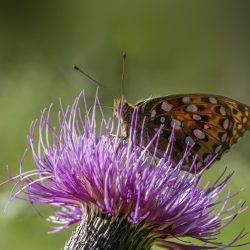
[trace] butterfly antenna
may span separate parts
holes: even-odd
[[[95,83],[100,87],[102,85],[92,77],[83,71],[82,69],[75,65],[73,65],[73,68],[78,71],[91,80]]]
[[[121,97],[123,94],[123,87],[125,75],[125,67],[126,53],[124,50],[122,53],[122,71],[121,86]]]

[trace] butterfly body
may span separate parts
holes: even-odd
[[[141,101],[133,105],[123,100],[115,99],[115,110],[122,106],[121,118],[123,134],[126,138],[129,134],[129,129],[133,111],[136,107],[138,110],[138,124],[136,129],[140,134],[143,120],[145,120],[143,135],[143,144],[145,147],[155,134],[159,127],[163,126],[159,140],[156,156],[161,158],[167,147],[169,137],[173,128],[175,129],[175,144],[173,150],[172,156],[174,163],[178,163],[182,156],[187,144],[193,146],[191,154],[186,160],[183,169],[188,169],[189,163],[193,160],[193,156],[197,155],[197,168],[202,169],[216,154],[218,159],[239,139],[250,126],[250,107],[232,99],[223,96],[204,94],[183,94],[179,95],[174,95],[151,98]],[[153,144],[148,150],[153,154],[155,147]]]

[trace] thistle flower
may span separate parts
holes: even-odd
[[[115,118],[105,119],[97,95],[93,107],[88,109],[84,94],[80,94],[72,105],[64,110],[62,104],[59,113],[58,124],[56,128],[51,125],[50,120],[51,107],[43,111],[39,122],[35,121],[31,124],[28,139],[29,145],[35,164],[35,168],[24,173],[21,160],[20,174],[7,180],[14,183],[12,199],[21,198],[33,204],[46,204],[53,207],[54,214],[46,218],[55,225],[50,232],[56,232],[78,222],[78,227],[66,244],[64,249],[150,249],[154,243],[166,249],[224,249],[233,245],[246,234],[242,232],[229,243],[225,245],[216,241],[222,229],[229,224],[235,217],[246,209],[241,202],[229,207],[228,203],[235,194],[228,193],[225,199],[219,199],[219,195],[225,188],[231,174],[225,177],[220,176],[214,185],[201,187],[201,181],[204,171],[194,175],[189,172],[181,172],[181,166],[192,148],[187,146],[181,161],[174,167],[171,161],[171,152],[174,145],[174,132],[169,139],[169,144],[163,158],[157,160],[154,154],[149,156],[147,148],[153,144],[157,144],[161,130],[160,128],[145,149],[137,143],[143,137],[143,132],[139,136],[135,131],[137,119],[137,109],[133,114],[129,137],[126,141],[121,135],[121,122],[118,118],[118,128],[115,129]],[[200,241],[200,245],[194,245],[189,242],[179,241],[180,237],[191,237]],[[101,114],[100,125],[97,125],[97,111]],[[189,169],[196,167],[195,157]],[[80,101],[83,101],[84,113],[80,108]],[[116,135],[111,134],[116,130]],[[36,130],[38,135],[36,139]]]

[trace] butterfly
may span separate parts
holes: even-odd
[[[128,137],[131,119],[134,109],[138,108],[138,124],[135,130],[140,134],[144,118],[145,122],[143,129],[143,146],[146,146],[153,137],[160,126],[164,126],[160,135],[156,155],[158,157],[162,157],[167,147],[169,138],[172,130],[174,128],[175,143],[173,148],[172,157],[174,163],[176,164],[182,159],[184,151],[187,145],[193,145],[191,153],[186,159],[184,164],[181,170],[189,170],[189,166],[196,154],[197,158],[196,165],[198,171],[202,169],[215,156],[218,161],[224,153],[228,151],[233,144],[237,142],[240,137],[250,128],[250,107],[242,103],[226,97],[217,95],[201,94],[182,94],[178,95],[174,95],[151,98],[140,101],[133,105],[125,100],[119,99],[114,99],[114,110],[117,117],[118,111],[121,107],[121,114],[122,132],[124,137]],[[148,150],[153,153],[156,145],[152,145]]]

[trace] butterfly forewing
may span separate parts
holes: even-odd
[[[145,126],[145,136],[149,141],[153,136],[162,123],[164,126],[160,137],[157,155],[160,157],[167,147],[169,137],[174,125],[175,128],[175,138],[176,142],[173,150],[173,158],[176,163],[180,160],[187,144],[195,144],[190,155],[187,160],[187,163],[191,161],[196,154],[198,158],[197,166],[201,168],[208,163],[211,158],[216,155],[218,159],[238,140],[250,126],[249,107],[241,103],[226,97],[214,95],[194,94],[188,95],[178,95],[154,98],[141,101],[135,105],[139,108],[140,120],[142,120],[146,115],[147,119]],[[150,151],[154,151],[154,147],[151,147]]]

